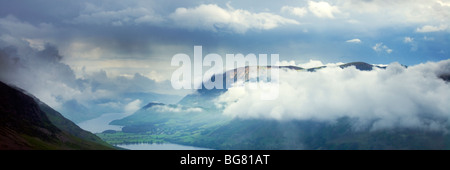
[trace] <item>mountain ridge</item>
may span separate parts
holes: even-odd
[[[193,94],[189,94],[181,99],[177,104],[186,105],[193,105],[203,107],[208,107],[212,106],[211,100],[218,96],[227,91],[225,87],[229,87],[238,79],[245,80],[246,82],[250,80],[249,75],[250,67],[255,67],[258,71],[262,70],[263,71],[274,68],[281,69],[286,69],[300,71],[314,72],[320,69],[328,67],[324,65],[310,68],[305,68],[297,66],[290,65],[288,66],[250,66],[242,67],[226,71],[222,73],[222,77],[223,89],[216,89],[218,88],[209,89],[205,88],[205,84],[210,83],[215,80],[217,74],[212,76],[207,81],[202,83],[202,88],[198,89]],[[379,66],[371,64],[364,62],[352,62],[344,64],[336,65],[342,69],[353,66],[357,69],[363,71],[370,71],[374,68],[385,69],[386,67]],[[204,102],[197,102],[202,101]]]

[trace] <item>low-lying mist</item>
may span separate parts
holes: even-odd
[[[293,120],[311,120],[334,123],[338,118],[347,117],[356,120],[353,125],[353,129],[367,129],[374,130],[399,127],[408,128],[418,128],[428,130],[445,130],[449,124],[450,110],[450,84],[439,76],[450,74],[450,60],[445,60],[438,62],[429,62],[407,67],[394,63],[389,64],[386,69],[376,68],[370,71],[360,71],[353,66],[344,68],[334,66],[316,70],[315,72],[299,71],[286,69],[280,70],[279,83],[279,97],[274,100],[261,100],[260,96],[265,90],[248,88],[253,82],[248,83],[244,86],[230,88],[215,101],[216,105],[224,109],[223,114],[232,117],[244,119],[273,119],[282,121]]]

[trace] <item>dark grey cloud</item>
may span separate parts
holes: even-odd
[[[412,9],[429,6],[442,12],[423,11],[426,16],[446,16],[442,9],[446,7],[436,3],[427,2],[419,3],[411,1],[387,3],[386,1],[355,1],[351,3],[344,1],[327,1],[329,5],[338,7],[341,12],[332,19],[317,18],[308,8],[309,2],[287,1],[281,3],[269,1],[263,1],[256,4],[250,1],[205,1],[199,2],[175,1],[143,1],[139,0],[131,1],[79,1],[71,0],[62,2],[49,0],[44,0],[39,2],[17,1],[2,2],[0,16],[12,15],[20,21],[49,32],[22,31],[21,36],[26,34],[28,38],[38,35],[45,38],[57,46],[69,58],[79,57],[69,48],[72,44],[81,42],[93,48],[100,48],[110,52],[101,56],[103,58],[170,58],[176,53],[189,51],[183,51],[178,48],[169,48],[163,52],[153,49],[163,46],[181,46],[185,49],[189,49],[196,45],[202,45],[212,52],[220,53],[225,51],[231,53],[264,53],[268,52],[279,53],[282,59],[306,61],[312,58],[331,62],[344,61],[362,61],[380,63],[386,63],[397,61],[407,64],[414,64],[431,59],[435,61],[445,58],[438,54],[427,55],[435,50],[426,50],[424,54],[412,54],[407,50],[397,50],[394,45],[388,45],[394,52],[391,57],[381,56],[370,49],[377,43],[382,42],[386,45],[392,39],[416,34],[416,23],[422,22],[423,17],[410,15]],[[287,24],[271,30],[252,29],[241,35],[237,35],[229,29],[212,31],[201,29],[192,22],[192,27],[197,29],[189,29],[184,25],[170,17],[178,9],[183,8],[189,10],[197,9],[203,4],[210,4],[229,11],[247,11],[251,14],[268,13],[281,16],[285,18],[298,20],[300,25]],[[306,15],[300,18],[281,12],[281,7],[295,7],[304,8],[308,10]],[[364,39],[363,43],[358,46],[350,46],[343,42],[354,38]],[[390,24],[407,20],[414,24],[396,24],[401,29],[384,29],[390,28]],[[430,56],[426,59],[422,58],[409,63],[410,58],[405,57],[410,55],[421,56]],[[437,51],[441,51],[443,47],[432,44]],[[428,25],[435,25],[434,20],[430,17]],[[393,11],[384,11],[395,7],[403,7]],[[422,53],[420,45],[416,53]],[[448,52],[444,51],[444,56],[448,56]],[[401,44],[400,40],[394,44]]]
[[[124,108],[130,103],[136,100],[144,102],[149,102],[155,100],[171,103],[175,102],[180,96],[157,94],[164,92],[169,92],[171,87],[168,81],[157,82],[137,73],[132,77],[108,77],[106,71],[100,71],[88,74],[83,77],[77,78],[74,72],[69,65],[61,62],[64,58],[56,47],[49,44],[45,44],[42,50],[31,47],[28,41],[18,39],[16,46],[2,40],[0,40],[0,81],[15,85],[29,92],[44,102],[60,111],[66,116],[76,122],[95,117],[103,113],[120,112],[128,109]]]
[[[20,47],[28,50],[25,52],[19,52],[20,49],[15,46],[4,46],[0,47],[1,54],[0,59],[2,64],[0,77],[2,81],[14,84],[32,93],[51,104],[55,104],[56,101],[54,97],[53,93],[58,94],[59,98],[66,98],[70,94],[64,94],[71,91],[80,89],[79,88],[77,81],[73,72],[69,66],[60,62],[62,58],[59,54],[58,50],[53,46],[47,44],[44,49],[45,50],[39,51],[35,50],[30,47],[26,48],[25,46]]]

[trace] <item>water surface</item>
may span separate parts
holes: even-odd
[[[97,118],[78,123],[77,125],[81,128],[85,130],[89,131],[93,133],[100,133],[106,130],[112,130],[121,131],[122,127],[123,126],[113,125],[109,125],[110,122],[114,120],[123,118],[127,116],[127,114],[123,113],[106,113],[108,114],[104,114]]]
[[[149,143],[141,143],[137,144],[127,144],[115,145],[126,149],[135,150],[211,150],[211,149],[199,147],[189,146],[177,144],[169,143],[156,144],[156,143],[151,144]]]

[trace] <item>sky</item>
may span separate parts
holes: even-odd
[[[276,1],[262,0],[257,2],[242,0],[237,1],[229,0],[176,1],[153,0],[99,0],[95,1],[79,0],[40,0],[36,1],[20,0],[0,0],[0,40],[1,78],[29,91],[53,107],[60,108],[66,101],[75,100],[83,104],[96,99],[108,97],[118,92],[129,91],[182,95],[187,94],[191,91],[175,91],[170,88],[170,76],[177,67],[169,65],[174,54],[183,53],[193,56],[194,46],[199,45],[203,47],[203,54],[216,53],[222,56],[226,54],[279,54],[279,58],[282,62],[305,66],[317,63],[330,63],[362,61],[373,64],[389,64],[395,62],[405,65],[415,65],[428,62],[437,62],[450,58],[450,0],[403,0],[399,1],[379,0],[294,0]],[[128,104],[136,105],[131,98]]]
[[[249,1],[174,1],[168,2],[155,0],[151,1],[135,0],[125,2],[121,1],[94,1],[72,0],[60,2],[52,0],[30,1],[2,1],[0,9],[2,40],[9,36],[27,41],[33,47],[40,50],[46,42],[56,46],[63,57],[62,62],[69,65],[79,77],[83,69],[90,72],[102,69],[113,75],[133,75],[137,72],[157,81],[168,79],[166,72],[175,69],[170,67],[170,58],[177,53],[192,54],[194,45],[202,45],[205,53],[217,53],[223,55],[229,53],[280,54],[280,60],[293,60],[300,63],[312,59],[324,62],[340,62],[363,61],[370,63],[388,64],[396,61],[406,65],[411,65],[429,61],[438,61],[450,57],[449,46],[450,1],[440,0],[405,0],[399,1],[373,0],[295,1],[260,1],[256,3]]]

